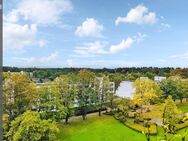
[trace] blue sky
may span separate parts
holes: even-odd
[[[84,67],[101,68],[106,67],[110,68],[119,67],[137,67],[146,66],[169,67],[188,67],[188,14],[188,0],[135,0],[118,0],[116,1],[94,0],[12,0],[6,1],[4,0],[3,29],[3,66],[31,67]]]

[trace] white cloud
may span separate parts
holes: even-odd
[[[11,23],[5,22],[3,26],[4,30],[3,31],[3,44],[5,48],[18,49],[23,49],[28,46],[39,45],[39,46],[43,46],[45,45],[44,42],[46,41],[42,40],[38,40],[36,39],[37,33],[37,28],[36,24],[30,24],[32,25],[26,24],[22,25],[14,23]]]
[[[188,52],[186,52],[182,54],[173,55],[169,56],[169,58],[176,59],[188,59]]]
[[[81,54],[81,56],[90,57],[101,54],[105,54],[109,52],[105,51],[105,49],[104,49],[107,43],[105,42],[95,41],[97,42],[91,43],[85,43],[81,46],[76,47],[74,51],[74,52],[80,56]]]
[[[116,26],[117,25],[121,23],[128,23],[143,24],[153,24],[157,22],[157,18],[156,13],[152,12],[149,11],[147,7],[142,4],[141,4],[137,6],[136,7],[131,9],[128,13],[127,16],[123,17],[118,17],[115,22]]]
[[[112,53],[116,53],[127,48],[130,48],[134,42],[134,40],[130,37],[129,37],[125,40],[123,39],[119,44],[113,45],[110,47],[110,52]]]
[[[48,56],[42,57],[33,57],[25,59],[27,60],[27,62],[26,60],[27,64],[34,66],[40,65],[38,66],[45,64],[46,65],[54,62],[55,60],[56,62],[56,58],[57,59],[59,55],[58,52],[54,52],[52,53]]]
[[[145,34],[143,34],[139,32],[138,31],[137,35],[136,35],[133,37],[136,42],[138,43],[144,40],[146,36],[147,38],[147,35]]]
[[[75,35],[81,37],[91,36],[92,37],[100,37],[102,36],[101,32],[103,31],[103,25],[99,24],[100,23],[96,20],[92,18],[88,18],[79,26],[78,26],[75,32]]]
[[[144,40],[144,39],[146,36],[146,34],[136,33],[138,34],[132,37],[128,37],[127,39],[121,39],[123,40],[119,43],[114,45],[111,45],[108,49],[108,46],[107,48],[108,42],[104,42],[98,41],[91,43],[84,43],[83,45],[79,46],[74,49],[74,53],[76,54],[72,55],[72,57],[94,57],[98,55],[109,54],[114,54],[124,50],[131,47],[134,43],[139,43]]]
[[[61,20],[61,16],[66,13],[72,11],[73,7],[72,2],[71,4],[70,0],[21,0],[18,4],[16,8],[14,9],[9,13],[8,14],[6,20],[13,22],[17,21],[21,18],[26,21],[30,21],[38,25],[55,25],[62,24]]]
[[[167,29],[171,28],[171,25],[167,23],[161,23],[159,28],[158,31],[159,32],[165,31]]]

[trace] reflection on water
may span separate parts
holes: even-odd
[[[132,98],[133,97],[133,93],[135,89],[134,88],[132,85],[134,83],[130,81],[122,81],[120,84],[120,85],[117,90],[116,93],[117,96],[123,97],[127,97]]]

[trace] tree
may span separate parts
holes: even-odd
[[[178,93],[177,94],[181,102],[183,101],[183,97],[184,98],[188,99],[188,79],[182,79],[178,81],[177,82],[177,89]]]
[[[12,119],[26,111],[28,109],[32,109],[32,108],[36,101],[36,88],[35,84],[31,81],[27,75],[18,73],[13,73],[15,74],[10,74],[3,82],[3,104],[5,113],[7,113],[8,114],[10,119]]]
[[[5,135],[7,136],[9,141],[54,141],[56,138],[56,136],[59,131],[59,130],[57,127],[56,123],[49,120],[43,120],[40,118],[40,114],[38,112],[26,111],[23,115],[19,116],[12,121],[10,125],[11,127],[7,134]]]
[[[165,104],[163,112],[163,123],[165,131],[165,133],[169,132],[171,133],[175,133],[176,131],[176,125],[178,121],[178,110],[176,105],[172,98],[172,96],[167,96],[169,97],[165,100]]]
[[[85,119],[87,114],[88,106],[92,104],[91,101],[92,101],[91,99],[93,94],[95,94],[94,83],[95,78],[95,74],[92,72],[85,69],[82,70],[81,69],[78,75],[79,78],[78,83],[79,91],[78,89],[77,99],[80,111],[82,115],[83,119],[84,121]]]
[[[39,112],[41,113],[41,117],[44,119],[49,119],[57,121],[59,121],[63,119],[65,115],[65,111],[66,109],[61,98],[61,94],[59,93],[57,85],[54,83],[50,83],[42,85],[37,89],[37,94],[38,98],[37,107],[36,107],[38,111]]]
[[[122,98],[119,103],[117,107],[117,111],[121,116],[122,114],[122,118],[121,121],[124,122],[125,122],[128,117],[128,113],[130,108],[131,102],[131,100],[126,98]]]
[[[151,80],[150,79],[146,80],[143,80],[137,79],[133,84],[136,90],[135,89],[134,97],[133,99],[135,103],[141,106],[147,104],[151,104],[156,103],[159,99],[162,93],[162,90],[161,92],[160,88],[157,83],[155,83]]]
[[[70,75],[63,75],[55,79],[55,81],[59,89],[59,94],[60,92],[62,102],[65,108],[65,124],[69,123],[68,122],[69,117],[71,116],[71,111],[72,113],[71,109],[72,109],[74,105],[74,101],[76,96],[77,89],[77,85],[74,80],[76,76],[72,74]]]
[[[164,80],[161,82],[160,83],[160,87],[163,92],[163,96],[165,100],[170,94],[172,96],[173,100],[179,99],[178,98],[178,93],[177,86],[175,81],[169,78],[170,79]]]
[[[101,83],[99,85],[99,89],[101,90],[97,91],[100,93],[98,93],[99,101],[99,106],[100,104],[99,111],[99,116],[101,116],[101,113],[103,106],[104,103],[108,101],[106,100],[110,100],[111,106],[112,108],[113,97],[113,93],[111,89],[109,77],[104,75],[103,76],[101,79]]]

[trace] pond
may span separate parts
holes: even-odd
[[[135,90],[132,84],[134,83],[131,81],[122,81],[120,84],[120,85],[117,90],[116,93],[117,96],[122,97],[126,97],[133,98],[133,94]]]

